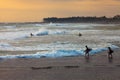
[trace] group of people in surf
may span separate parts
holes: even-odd
[[[85,46],[86,48],[84,52],[85,52],[85,57],[89,57],[89,52],[93,49],[89,48],[87,45]],[[112,58],[112,54],[114,51],[110,48],[112,47],[108,47],[108,58]],[[35,35],[32,33],[30,33],[31,38],[33,36]],[[81,32],[80,34],[79,32],[79,36],[82,36]]]
[[[92,49],[90,48],[86,45],[85,48],[86,46],[85,52],[84,50],[85,54],[85,57],[89,57],[89,54]],[[112,47],[108,47],[108,58],[112,58],[113,57],[112,54],[114,51],[110,48]]]

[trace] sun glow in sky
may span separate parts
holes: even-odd
[[[26,22],[41,21],[45,17],[62,17],[79,16],[104,16],[104,15],[109,17],[112,16],[119,14],[120,14],[120,0],[0,0],[0,22]]]

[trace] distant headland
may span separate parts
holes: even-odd
[[[86,16],[88,17],[83,16],[71,17],[65,17],[61,18],[53,17],[43,18],[43,21],[41,22],[37,21],[39,22],[7,22],[9,23],[4,22],[0,22],[0,25],[7,25],[22,24],[34,24],[49,23],[98,23],[102,24],[100,23],[105,24],[120,24],[120,15],[116,15],[112,17],[100,16],[102,17],[90,16]]]
[[[84,16],[80,17],[81,16],[75,17],[67,17],[63,18],[51,17],[45,18],[44,17],[43,22],[48,23],[52,22],[53,23],[120,23],[120,15],[116,15],[114,16],[109,18],[105,16],[97,17],[96,16],[92,17],[91,16],[85,17]]]

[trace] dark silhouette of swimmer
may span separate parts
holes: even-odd
[[[79,36],[82,36],[81,32],[80,34],[79,32]]]
[[[31,38],[33,35],[33,33],[30,33]]]
[[[85,55],[87,57],[89,57],[89,53],[92,49],[87,47],[86,45],[85,48],[86,46]]]
[[[113,57],[112,54],[114,51],[110,48],[112,47],[108,47],[108,58],[112,58]]]

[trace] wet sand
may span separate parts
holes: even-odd
[[[108,59],[107,57],[107,53],[106,51],[99,54],[93,55],[88,58],[83,57],[85,56],[72,57],[54,58],[49,58],[31,59],[8,59],[0,60],[0,80],[119,80],[120,78],[120,49],[116,49],[118,50],[115,50],[113,55],[113,59]]]

